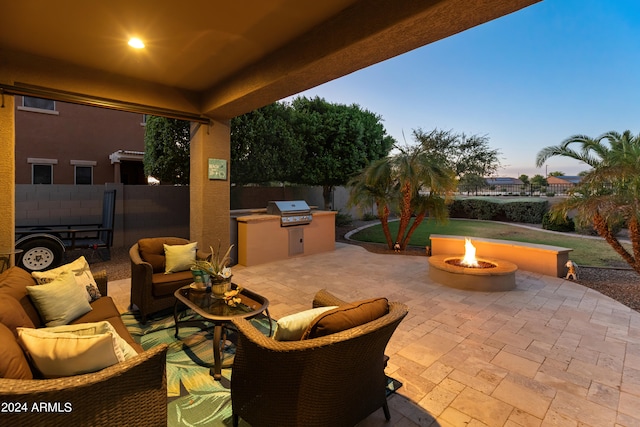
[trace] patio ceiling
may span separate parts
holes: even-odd
[[[163,112],[218,119],[227,119],[515,11],[540,0],[333,0],[311,1],[289,0],[246,0],[237,2],[204,0],[104,1],[62,0],[52,3],[36,0],[4,1],[0,18],[0,86],[8,93],[26,93],[63,100],[72,100],[139,112]],[[126,44],[132,35],[141,38],[146,43],[146,49],[134,50]]]

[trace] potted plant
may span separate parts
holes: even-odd
[[[216,251],[210,246],[211,253],[203,260],[196,260],[191,268],[193,275],[203,275],[203,283],[211,282],[211,291],[217,296],[223,296],[225,292],[229,291],[231,282],[232,274],[230,266],[231,259],[229,255],[234,245],[230,245],[224,254],[221,253],[221,245],[220,241]]]

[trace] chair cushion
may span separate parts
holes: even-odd
[[[138,249],[142,260],[148,263],[153,267],[153,273],[164,272],[165,268],[165,263],[164,244],[171,245],[180,245],[189,243],[189,241],[185,239],[174,237],[159,237],[155,238],[143,238],[138,241]]]
[[[36,284],[30,273],[18,267],[14,266],[0,274],[0,294],[7,295],[17,300],[21,305],[35,326],[39,327],[44,325],[35,306],[32,302],[28,295],[27,286],[32,286]]]
[[[4,324],[7,328],[13,332],[17,338],[17,327],[27,327],[34,328],[35,326],[20,303],[11,296],[0,294],[0,323]]]
[[[300,340],[311,323],[316,317],[325,312],[337,308],[337,306],[325,306],[303,311],[284,317],[278,320],[273,337],[275,340],[282,341],[291,341]]]
[[[324,312],[315,318],[304,333],[302,339],[310,339],[328,335],[346,330],[369,322],[377,319],[389,313],[388,299],[384,298],[374,298],[344,305],[329,311]]]
[[[0,347],[0,378],[11,379],[33,379],[33,375],[28,362],[23,351],[13,333],[6,325],[0,323],[0,341],[2,344]]]
[[[197,241],[183,245],[171,245],[163,244],[166,261],[165,262],[165,274],[167,274],[189,270],[193,265],[196,259]]]
[[[193,276],[190,271],[184,271],[171,274],[157,273],[152,275],[152,296],[157,297],[172,296],[177,289],[193,282]]]
[[[42,318],[44,319],[46,326],[55,326],[67,324],[74,319],[92,310],[91,306],[87,300],[87,292],[78,286],[73,273],[67,271],[61,274],[52,282],[42,285],[28,286],[27,291],[34,302]]]

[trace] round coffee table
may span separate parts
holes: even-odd
[[[271,320],[268,309],[269,302],[267,298],[243,288],[238,296],[242,301],[235,306],[228,305],[224,299],[215,296],[210,292],[193,288],[188,284],[175,291],[176,302],[174,307],[175,337],[178,338],[180,325],[197,325],[206,330],[205,322],[213,323],[214,327],[213,349],[214,361],[214,366],[210,371],[215,380],[221,380],[222,358],[222,352],[223,346],[220,345],[222,339],[226,339],[226,333],[223,334],[225,325],[235,318],[241,318],[250,319],[264,312],[269,320],[271,336]],[[178,307],[180,303],[193,310],[201,318],[178,321]],[[232,283],[232,289],[236,289],[237,285]]]

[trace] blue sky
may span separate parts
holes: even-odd
[[[628,129],[637,135],[640,124],[640,0],[546,0],[522,10],[298,94],[309,97],[320,96],[330,102],[349,104],[355,103],[381,116],[387,132],[399,141],[411,142],[412,129],[431,130],[435,127],[460,133],[488,135],[491,147],[501,150],[503,167],[498,171],[497,176],[535,175],[558,170],[573,176],[587,167],[569,159],[551,158],[543,168],[535,168],[535,159],[539,150],[576,134],[584,134],[594,137],[611,130],[622,132]]]

